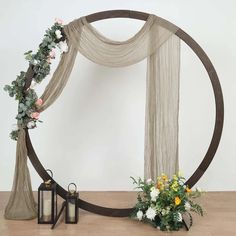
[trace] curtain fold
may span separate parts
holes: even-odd
[[[144,175],[146,179],[150,178],[155,179],[161,174],[164,173],[171,176],[177,172],[179,167],[178,164],[178,124],[179,102],[179,79],[180,57],[180,41],[177,36],[173,35],[154,53],[147,59],[147,72],[146,95],[145,133],[144,169]]]
[[[123,41],[115,41],[105,37],[99,32],[89,23],[87,21],[85,17],[76,20],[71,22],[66,29],[67,35],[69,36],[70,40],[78,50],[82,54],[87,58],[92,61],[98,64],[110,67],[122,67],[132,65],[146,58],[154,52],[178,29],[173,29],[174,32],[168,30],[160,26],[159,23],[160,19],[153,15],[149,15],[148,19],[143,26],[134,36],[127,40]]]
[[[32,219],[37,216],[36,203],[35,203],[32,191],[30,176],[27,164],[27,151],[25,139],[25,130],[22,128],[20,128],[19,134],[17,142],[16,155],[15,171],[13,185],[9,200],[7,205],[5,209],[5,213],[4,215],[6,219],[19,220]]]
[[[175,174],[178,169],[178,115],[179,93],[179,69],[180,39],[173,34],[179,29],[173,26],[170,30],[165,29],[162,19],[154,15],[150,15],[145,23],[139,32],[129,39],[125,41],[115,41],[107,38],[95,29],[92,25],[87,22],[85,17],[73,21],[64,27],[64,31],[67,37],[67,41],[69,49],[67,53],[63,54],[59,64],[47,86],[42,96],[43,104],[39,111],[42,112],[54,103],[63,90],[68,80],[74,64],[76,57],[78,51],[88,59],[98,64],[110,67],[122,67],[131,65],[147,58],[147,72],[145,128],[145,151],[144,155],[145,163],[145,169],[144,174],[145,178],[150,178],[154,179],[163,172],[169,175]],[[27,151],[25,141],[25,132],[21,128],[17,143],[16,165],[15,175],[12,192],[7,206],[5,210],[5,217],[9,219],[30,219],[36,216],[35,204],[33,198],[29,173],[27,165]]]
[[[39,112],[41,112],[47,109],[60,95],[67,83],[71,72],[73,68],[75,60],[77,55],[77,51],[74,46],[69,41],[68,44],[68,52],[63,54],[60,61],[58,66],[55,71],[49,83],[46,87],[44,92],[41,98],[43,101],[43,103],[39,110]]]

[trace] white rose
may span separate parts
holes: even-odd
[[[36,125],[34,121],[31,121],[27,123],[27,128],[31,129],[35,127]]]
[[[185,202],[185,205],[184,206],[186,211],[189,211],[191,208],[191,206],[189,202]]]
[[[69,51],[68,50],[68,46],[66,42],[67,41],[63,41],[59,42],[59,47],[61,51],[61,53]]]
[[[153,188],[150,193],[151,199],[152,201],[156,201],[157,198],[159,194],[160,193],[158,189],[154,188]]]
[[[151,220],[155,220],[154,219],[156,215],[156,210],[153,208],[149,207],[147,211],[146,212],[146,217]]]
[[[34,87],[38,84],[34,81],[32,81],[30,87],[31,89],[36,88]]]
[[[59,40],[62,36],[62,35],[60,30],[56,30],[55,32],[57,40],[58,38]]]
[[[150,178],[146,180],[146,182],[149,186],[152,182],[152,179]]]
[[[182,221],[182,217],[181,213],[178,212],[178,221],[181,222]]]
[[[38,62],[35,58],[33,61],[33,65],[36,65]]]
[[[141,221],[143,216],[143,213],[140,209],[137,213],[137,217],[139,221]]]

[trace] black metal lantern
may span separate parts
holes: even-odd
[[[66,210],[65,219],[65,223],[70,224],[76,224],[78,221],[78,197],[79,195],[77,191],[77,187],[76,184],[72,183],[71,182],[68,186],[68,192],[66,198]],[[71,186],[73,185],[76,188],[72,190],[71,191],[70,187]]]
[[[52,183],[51,178],[40,185],[38,189],[38,224],[53,224],[57,216],[57,198],[56,187],[56,183]],[[51,177],[53,177],[53,174],[51,170],[46,170],[51,173]]]

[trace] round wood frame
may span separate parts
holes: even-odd
[[[224,114],[224,108],[223,97],[221,88],[220,83],[216,71],[207,55],[194,39],[181,29],[179,28],[175,34],[187,44],[195,53],[201,61],[205,68],[209,76],[212,86],[214,93],[216,113],[214,129],[213,135],[208,149],[202,161],[190,178],[186,181],[186,185],[192,187],[199,180],[206,170],[212,161],[218,147],[221,138],[223,126]],[[113,10],[109,11],[98,12],[85,17],[89,23],[100,20],[111,18],[130,18],[142,20],[146,21],[149,15],[148,13],[126,10]],[[81,199],[78,199],[78,203],[79,207],[85,210],[98,214],[107,216],[124,217],[129,216],[133,209],[133,208],[118,209],[114,208],[109,208],[101,206],[96,205],[85,201]],[[28,152],[28,156],[32,164],[39,175],[44,181],[51,179],[55,182],[47,172],[40,162],[35,152],[31,142],[29,134],[26,128],[26,143]],[[34,76],[33,67],[32,69],[31,65],[27,71],[26,75],[25,92],[30,85]],[[57,184],[57,192],[61,197],[65,199],[67,191]],[[162,19],[162,26],[170,30],[175,25],[170,22],[166,20]]]

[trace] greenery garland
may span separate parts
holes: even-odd
[[[63,31],[63,22],[59,19],[55,19],[55,22],[53,26],[47,30],[42,41],[39,46],[37,51],[34,55],[31,50],[25,53],[25,59],[29,62],[29,66],[33,69],[33,77],[32,82],[30,87],[25,91],[26,76],[26,72],[22,71],[20,73],[14,81],[12,81],[11,85],[5,85],[4,90],[7,91],[10,97],[14,97],[18,102],[18,113],[16,117],[17,123],[10,134],[10,136],[13,140],[17,140],[20,127],[27,128],[31,129],[36,127],[37,122],[43,122],[39,120],[39,114],[38,110],[43,103],[42,99],[38,98],[33,86],[43,81],[50,71],[51,60],[55,58],[55,48],[58,47],[62,53],[67,52],[68,48],[65,35]]]

